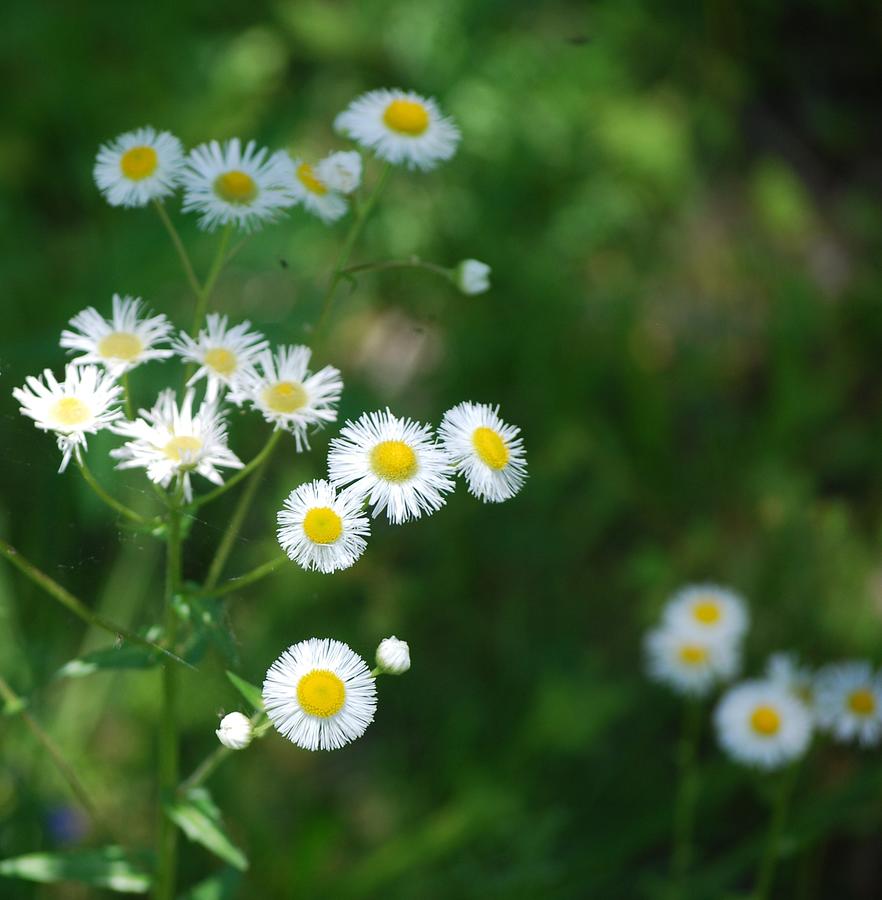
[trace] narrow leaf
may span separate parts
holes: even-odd
[[[72,881],[105,888],[122,893],[147,893],[152,881],[143,862],[132,857],[122,847],[110,846],[105,848],[64,853],[34,853],[0,861],[0,875],[45,883]]]
[[[79,658],[71,660],[61,667],[55,677],[77,678],[86,676],[102,670],[117,670],[121,669],[138,670],[153,668],[158,664],[159,658],[158,654],[144,647],[128,644],[100,649],[86,654]]]
[[[231,869],[225,869],[224,871],[201,882],[196,885],[180,897],[179,900],[232,900],[236,895],[242,877],[238,871]]]
[[[239,848],[235,846],[223,830],[220,812],[208,793],[204,788],[195,788],[184,797],[165,804],[165,810],[170,819],[193,841],[201,845],[239,870],[248,870],[248,860]]]
[[[231,671],[227,670],[226,674],[231,682],[241,694],[253,707],[257,711],[263,711],[263,703],[261,689],[241,678]]]

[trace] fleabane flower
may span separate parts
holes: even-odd
[[[240,750],[246,748],[252,740],[253,732],[250,720],[240,712],[233,712],[228,714],[222,719],[216,732],[218,739],[223,746],[233,750]]]
[[[866,747],[879,745],[882,734],[882,674],[874,670],[870,663],[863,661],[848,661],[823,667],[817,674],[815,681],[815,709],[820,727],[842,742],[853,742]]]
[[[478,260],[472,259],[467,259],[460,262],[453,272],[453,278],[454,282],[461,292],[467,295],[476,295],[486,292],[490,286],[490,266]]]
[[[167,131],[157,132],[152,128],[144,127],[121,135],[100,147],[93,170],[94,179],[100,191],[112,206],[143,207],[153,200],[159,200],[172,194],[179,185],[184,155],[180,140]]]
[[[167,339],[174,328],[164,314],[150,315],[141,299],[114,294],[112,300],[112,314],[110,319],[105,319],[92,306],[75,315],[69,322],[71,328],[63,330],[60,340],[60,347],[73,351],[79,351],[83,353],[72,361],[74,365],[97,363],[102,365],[115,377],[119,378],[122,374],[147,361],[167,358],[173,355],[173,350],[156,346]]]
[[[486,502],[500,502],[511,498],[522,488],[527,476],[526,459],[519,428],[505,423],[499,418],[497,406],[464,402],[445,412],[439,430],[439,436],[457,471],[465,477],[470,493]]]
[[[318,176],[330,189],[345,195],[352,193],[360,186],[362,175],[362,160],[360,154],[356,151],[337,151],[323,158],[316,166],[316,172]]]
[[[454,489],[450,459],[446,451],[436,443],[430,427],[405,418],[398,418],[388,410],[381,412],[364,413],[356,422],[347,421],[338,437],[330,442],[328,461],[330,482],[338,487],[345,487],[359,498],[366,498],[375,517],[385,511],[389,521],[398,524],[437,511],[446,501],[444,495]]]
[[[304,345],[281,346],[273,353],[269,350],[261,351],[255,367],[243,372],[233,385],[228,399],[239,405],[247,401],[278,429],[289,430],[295,438],[297,450],[309,447],[308,429],[337,421],[337,407],[343,386],[339,370],[328,365],[313,374],[309,369],[311,350]]]
[[[721,699],[714,713],[714,722],[719,745],[736,762],[766,770],[776,769],[800,758],[806,753],[811,739],[813,723],[809,709],[787,689],[768,680],[745,681],[729,689]]]
[[[210,231],[221,225],[232,224],[246,232],[279,217],[283,210],[294,204],[294,167],[288,154],[282,150],[271,153],[265,148],[258,149],[255,141],[249,141],[243,150],[239,139],[234,138],[222,144],[216,141],[199,145],[188,154],[182,177],[184,196],[183,211],[199,213],[199,227]]]
[[[333,223],[346,214],[348,205],[343,196],[337,191],[322,177],[319,168],[297,158],[293,163],[295,172],[294,187],[295,200],[308,211],[319,218],[326,224]]]
[[[411,666],[410,652],[408,643],[399,639],[393,635],[382,640],[378,646],[376,653],[376,661],[378,668],[385,673],[398,675],[407,672]]]
[[[404,165],[411,169],[430,170],[454,155],[460,138],[460,131],[451,119],[443,116],[435,101],[415,93],[394,89],[379,89],[364,94],[355,99],[335,120],[335,129],[363,146],[372,150],[379,158],[396,165]]]
[[[122,469],[140,467],[145,468],[149,479],[165,488],[176,478],[188,503],[192,498],[191,473],[195,472],[216,485],[224,484],[218,468],[242,468],[243,464],[227,445],[227,436],[224,418],[214,403],[205,402],[193,413],[194,391],[188,389],[179,408],[174,389],[168,389],[161,392],[152,410],[141,409],[137,419],[117,423],[112,430],[131,439],[120,448],[111,451],[111,456],[120,461],[116,467]]]
[[[676,592],[666,604],[663,614],[663,620],[677,627],[692,627],[710,636],[736,640],[742,638],[749,625],[749,613],[744,599],[732,590],[711,584],[688,585]]]
[[[290,493],[277,515],[279,543],[290,559],[306,569],[329,573],[350,567],[364,552],[369,531],[369,522],[362,512],[361,500],[345,492],[338,494],[330,484],[322,479],[298,486]]]
[[[73,453],[79,458],[80,449],[87,446],[87,434],[94,434],[110,425],[123,415],[119,406],[122,390],[113,377],[94,366],[76,366],[68,364],[63,382],[59,382],[48,368],[40,377],[28,376],[25,385],[12,391],[13,397],[20,403],[20,413],[33,419],[37,428],[55,433],[58,446],[63,455],[59,473],[66,468]]]
[[[182,332],[174,342],[173,347],[183,360],[194,363],[199,367],[188,382],[190,387],[204,377],[207,381],[206,400],[213,400],[245,372],[251,371],[260,352],[268,347],[268,342],[261,333],[249,330],[252,324],[247,320],[228,328],[228,317],[213,313],[206,316],[206,327],[199,331],[195,339]]]
[[[770,681],[788,690],[810,708],[814,706],[814,674],[810,668],[800,664],[796,654],[788,652],[779,652],[771,655],[768,660],[765,669],[765,678]]]
[[[698,633],[693,629],[662,624],[648,632],[644,640],[647,673],[652,680],[664,684],[679,694],[698,697],[707,695],[719,684],[734,677],[740,668],[740,653],[738,645],[734,642]]]
[[[312,638],[291,646],[274,662],[268,671],[263,686],[263,701],[268,716],[277,730],[285,737],[302,748],[310,751],[338,749],[361,736],[373,720],[377,704],[375,682],[365,661],[345,644],[337,640]]]

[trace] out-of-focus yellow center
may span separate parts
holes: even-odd
[[[473,445],[480,459],[489,467],[495,470],[501,470],[507,465],[509,458],[509,451],[501,437],[491,429],[483,426],[476,429],[472,436]]]
[[[679,648],[679,659],[683,664],[691,666],[697,666],[705,663],[708,657],[708,652],[705,647],[698,645],[692,645],[686,644]]]
[[[73,397],[66,397],[57,401],[52,408],[52,417],[59,425],[67,427],[73,427],[81,424],[88,420],[91,414],[87,405],[77,398]]]
[[[263,390],[263,396],[264,402],[272,411],[285,414],[293,413],[307,403],[307,394],[301,385],[291,382],[283,381]]]
[[[336,541],[342,533],[342,521],[340,516],[333,510],[327,507],[317,507],[309,510],[304,518],[303,527],[305,534],[315,544],[330,544]]]
[[[314,670],[301,677],[297,687],[297,699],[301,708],[306,714],[320,718],[328,718],[339,712],[344,705],[346,697],[346,690],[343,681],[335,674],[327,670]]]
[[[779,731],[781,723],[781,718],[779,712],[770,706],[761,705],[756,707],[751,716],[750,723],[753,730],[758,734],[766,737],[775,735]]]
[[[229,350],[224,348],[214,348],[207,351],[204,356],[204,364],[213,369],[220,374],[226,376],[230,375],[235,371],[237,364],[237,359],[236,354]]]
[[[138,146],[131,148],[123,153],[120,159],[120,168],[124,176],[131,180],[139,181],[149,177],[157,169],[158,159],[156,151],[151,146]]]
[[[143,351],[143,343],[137,335],[124,332],[113,332],[100,340],[98,344],[98,351],[101,356],[107,359],[117,359],[127,361],[133,360]]]
[[[214,188],[217,195],[227,202],[235,204],[247,204],[254,200],[258,193],[257,185],[251,176],[241,170],[231,170],[217,177],[214,183]]]
[[[696,620],[702,624],[707,625],[715,624],[721,618],[721,614],[719,604],[712,599],[698,601],[693,607],[693,615]]]
[[[312,166],[307,163],[301,163],[297,169],[297,176],[303,185],[310,191],[318,195],[323,195],[327,193],[327,187],[316,175]]]
[[[371,466],[375,474],[385,480],[393,482],[402,482],[411,478],[417,472],[417,460],[414,451],[405,442],[398,440],[389,440],[377,444],[371,452],[370,457]]]
[[[872,715],[876,710],[876,702],[874,694],[868,689],[860,689],[851,693],[848,699],[848,705],[850,710],[857,715],[866,716]]]
[[[166,456],[170,459],[177,462],[192,460],[202,447],[202,441],[198,438],[191,436],[178,436],[173,438],[164,446],[163,451]]]
[[[383,115],[384,122],[389,128],[397,132],[411,136],[418,136],[425,132],[429,124],[429,114],[423,105],[415,101],[406,99],[396,99],[390,102]]]

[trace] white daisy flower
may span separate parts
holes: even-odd
[[[814,674],[811,669],[800,664],[796,654],[788,652],[781,652],[770,655],[766,665],[765,674],[766,679],[788,690],[810,708],[814,705]]]
[[[397,524],[434,512],[446,503],[444,495],[456,486],[450,475],[451,463],[447,452],[436,444],[430,427],[393,415],[388,409],[384,412],[365,413],[355,422],[347,421],[338,438],[331,440],[328,458],[329,480],[337,487],[349,486],[348,490],[360,498],[367,498],[374,517],[385,511],[390,522]]]
[[[63,455],[59,472],[64,471],[74,453],[79,460],[80,449],[87,446],[86,434],[94,434],[110,425],[123,415],[117,404],[121,401],[122,388],[110,375],[93,366],[76,366],[70,364],[66,367],[64,381],[60,383],[49,369],[45,369],[40,378],[28,376],[24,387],[13,389],[12,395],[21,405],[20,413],[33,419],[38,429],[55,432],[58,446]]]
[[[213,313],[206,316],[206,327],[198,332],[195,340],[182,331],[172,346],[184,361],[196,363],[199,367],[187,384],[191,386],[203,377],[207,379],[206,399],[212,401],[246,371],[251,371],[259,354],[268,347],[268,342],[261,333],[249,331],[251,323],[247,320],[228,328],[228,317]]]
[[[274,354],[268,350],[262,351],[258,358],[256,367],[241,373],[232,386],[229,399],[239,405],[247,401],[278,429],[289,430],[294,436],[298,452],[308,446],[308,428],[334,422],[337,417],[336,406],[339,401],[343,386],[339,370],[331,366],[326,366],[314,374],[309,371],[311,351],[307,346],[280,346]]]
[[[726,639],[741,639],[749,627],[749,613],[744,599],[732,590],[711,584],[688,585],[676,592],[666,605],[663,614],[663,620],[676,627],[694,627],[702,633]]]
[[[771,681],[745,681],[731,688],[721,699],[714,713],[714,721],[719,743],[723,750],[737,762],[767,770],[779,768],[803,756],[808,748],[812,733],[812,717],[806,706],[787,689]]]
[[[882,738],[882,673],[876,672],[867,661],[848,661],[823,667],[818,673],[815,680],[815,708],[820,727],[829,732],[840,742],[855,742],[863,746],[877,746]]]
[[[266,711],[275,728],[286,738],[307,751],[337,749],[361,736],[373,720],[377,704],[375,682],[365,661],[345,644],[336,640],[312,638],[291,646],[274,662],[268,671],[263,686],[263,700]]]
[[[720,683],[734,678],[740,667],[740,650],[737,643],[698,633],[695,629],[674,627],[666,623],[648,632],[644,640],[647,673],[651,679],[669,687],[679,694],[699,697],[707,695]]]
[[[181,406],[177,407],[175,390],[169,389],[161,392],[152,410],[140,410],[138,419],[116,423],[113,430],[132,439],[122,447],[111,451],[111,456],[119,460],[118,469],[145,467],[149,479],[166,489],[174,477],[181,484],[186,502],[192,501],[191,472],[195,472],[216,485],[224,484],[218,468],[242,468],[243,464],[227,445],[226,425],[222,414],[213,403],[204,402],[195,414],[192,410],[194,397],[193,389],[187,390]]]
[[[99,189],[112,206],[139,207],[172,194],[178,186],[183,165],[183,148],[178,138],[166,131],[157,133],[153,128],[145,127],[121,135],[100,147],[93,172],[94,179]]]
[[[473,259],[467,259],[460,262],[454,271],[454,282],[461,292],[468,295],[476,295],[486,292],[490,286],[490,266],[480,261]]]
[[[296,158],[293,163],[295,172],[294,187],[294,195],[297,203],[301,204],[306,210],[319,218],[326,224],[333,223],[346,214],[348,205],[344,197],[330,186],[319,173],[319,168]]]
[[[398,675],[407,672],[411,666],[410,652],[408,643],[399,639],[393,635],[382,640],[378,646],[376,653],[376,664],[385,673]]]
[[[279,544],[291,559],[305,569],[329,573],[350,567],[364,552],[369,531],[369,520],[363,515],[361,501],[347,492],[337,493],[329,483],[323,480],[314,480],[293,490],[286,499],[283,508],[277,514]]]
[[[454,155],[460,138],[459,130],[452,120],[442,115],[435,101],[415,93],[394,89],[379,89],[364,94],[354,100],[347,109],[338,115],[334,124],[335,129],[365,147],[372,149],[379,158],[396,165],[404,165],[412,169],[430,170]]]
[[[218,739],[223,746],[229,749],[238,750],[246,748],[252,740],[253,732],[250,720],[240,712],[232,712],[223,717],[216,732]]]
[[[114,294],[112,300],[112,314],[110,319],[105,319],[91,306],[72,318],[69,323],[73,330],[66,329],[61,333],[60,346],[73,351],[80,351],[84,354],[73,360],[74,365],[100,363],[116,378],[144,362],[173,356],[173,350],[156,347],[158,343],[167,339],[173,330],[173,326],[164,314],[148,315],[141,299]]]
[[[316,167],[316,172],[318,176],[329,188],[342,194],[351,194],[360,186],[362,175],[362,160],[360,154],[356,151],[339,151],[330,154],[321,160]]]
[[[239,139],[231,139],[223,145],[216,141],[200,145],[191,151],[187,158],[182,178],[185,192],[183,208],[184,212],[195,211],[200,215],[199,226],[206,230],[214,230],[217,226],[231,223],[248,232],[263,222],[276,220],[283,210],[295,203],[293,163],[285,151],[270,152],[265,148],[258,149],[253,140],[242,149]]]
[[[519,428],[504,423],[498,416],[498,407],[464,401],[446,412],[439,428],[440,439],[459,473],[465,477],[470,493],[486,502],[499,502],[509,499],[519,492],[527,476],[525,454]]]

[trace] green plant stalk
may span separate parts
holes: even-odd
[[[778,860],[781,838],[788,813],[791,799],[799,771],[799,763],[794,763],[782,774],[773,803],[768,832],[757,872],[756,885],[753,896],[755,900],[768,900],[771,894],[776,865]]]
[[[673,843],[671,862],[671,871],[673,890],[672,896],[678,898],[686,897],[686,882],[692,862],[693,850],[693,836],[695,812],[699,789],[699,778],[697,757],[701,725],[702,704],[695,699],[687,698],[684,707],[682,730],[677,752],[678,774],[678,785],[674,808]]]
[[[233,224],[229,224],[223,229],[216,253],[207,277],[204,283],[198,292],[193,322],[190,331],[191,338],[196,336],[206,312],[207,305],[216,282],[227,260],[227,250],[232,232]]]
[[[194,596],[204,596],[219,597],[237,590],[255,582],[273,573],[287,561],[287,556],[281,555],[256,567],[243,575],[230,578],[226,583],[217,587],[207,587],[197,592]]]
[[[149,520],[129,508],[115,498],[100,485],[82,458],[76,458],[77,465],[85,481],[102,501],[117,512],[130,520],[140,524],[146,524]]]
[[[348,276],[404,268],[417,268],[432,272],[448,280],[452,279],[452,271],[440,265],[422,260],[417,255],[407,259],[399,260],[389,260],[363,264],[347,268],[341,272],[341,276]]]
[[[127,370],[122,377],[122,381],[124,392],[124,406],[127,419],[132,420],[134,417],[134,410],[131,395],[129,374]]]
[[[215,748],[178,787],[178,795],[181,796],[204,783],[214,772],[221,763],[234,753],[238,752],[222,745]],[[264,731],[260,726],[265,713],[257,712],[251,716],[250,721],[253,733],[253,739],[258,739],[263,736]]]
[[[153,204],[165,228],[171,239],[179,258],[187,280],[196,300],[198,301],[202,290],[185,247],[178,233],[163,204],[159,200],[154,200]]]

